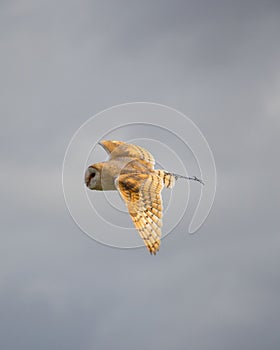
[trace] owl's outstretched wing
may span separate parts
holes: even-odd
[[[163,187],[163,183],[161,178],[155,174],[149,173],[135,173],[131,174],[124,174],[119,176],[116,181],[116,185],[122,197],[125,202],[133,222],[150,253],[155,255],[159,249],[160,243],[162,220],[162,206],[161,191]]]
[[[153,165],[155,164],[155,160],[151,153],[149,152],[145,149],[141,147],[136,145],[130,144],[120,141],[103,140],[98,143],[106,150],[106,151],[110,156],[110,160],[113,159],[120,157],[135,158],[143,160],[152,164]]]

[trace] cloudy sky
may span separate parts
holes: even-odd
[[[1,181],[0,348],[6,350],[29,349],[143,349],[147,348],[204,350],[213,349],[279,349],[280,286],[279,183],[280,45],[280,1],[165,1],[100,1],[74,0],[66,1],[4,0],[0,2],[1,84]],[[160,252],[156,257],[149,256],[144,248],[123,250],[99,244],[82,233],[71,218],[65,205],[61,182],[62,164],[67,145],[75,131],[91,116],[113,105],[134,101],[149,101],[171,106],[192,118],[207,139],[215,156],[218,176],[217,195],[210,215],[199,232],[192,236],[185,233],[191,216],[187,214],[174,231],[164,239]]]

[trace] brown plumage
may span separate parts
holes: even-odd
[[[162,221],[162,204],[161,191],[164,186],[168,188],[172,188],[176,180],[181,175],[172,174],[162,170],[155,170],[154,167],[155,162],[154,158],[150,152],[143,148],[135,145],[119,141],[102,140],[100,143],[109,155],[109,160],[105,162],[93,164],[87,170],[85,176],[85,182],[88,188],[95,190],[118,190],[127,207],[134,224],[150,253],[155,255],[159,249],[160,244]]]
[[[135,173],[129,174],[121,174],[117,181],[117,187],[126,204],[134,224],[150,253],[154,254],[159,250],[161,233],[162,219],[162,202],[160,193],[163,186],[162,181],[156,174],[150,173]]]

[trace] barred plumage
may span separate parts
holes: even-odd
[[[159,250],[162,221],[162,202],[160,193],[163,186],[161,179],[155,174],[136,173],[134,174],[126,174],[120,175],[116,183],[118,189],[127,206],[129,212],[134,223],[134,224],[148,249],[151,254],[155,254]]]
[[[166,188],[172,188],[174,185],[176,180],[174,175],[163,170],[155,170],[155,171],[160,178],[162,179],[163,183]]]
[[[109,161],[94,164],[88,167],[85,176],[85,182],[88,188],[95,190],[118,190],[127,207],[134,224],[150,253],[155,255],[160,246],[160,242],[162,222],[162,206],[161,191],[163,187],[169,188],[173,187],[176,179],[181,176],[162,170],[154,170],[155,160],[151,153],[141,147],[123,142],[117,141],[103,140],[100,143],[109,155]]]

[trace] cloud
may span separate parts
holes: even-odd
[[[279,316],[279,260],[277,175],[279,171],[278,103],[279,79],[279,1],[219,1],[131,2],[66,1],[59,4],[30,1],[1,2],[1,114],[1,206],[3,230],[1,234],[0,301],[1,312],[0,343],[4,349],[63,348],[72,349],[109,348],[138,349],[152,346],[156,349],[219,349],[230,348],[278,349],[280,341],[276,327]],[[215,156],[218,174],[217,197],[208,220],[195,236],[185,234],[191,213],[187,214],[176,230],[163,240],[161,251],[155,258],[148,256],[144,249],[118,250],[98,244],[81,233],[69,216],[63,200],[61,184],[61,167],[67,145],[75,130],[92,115],[115,104],[145,100],[162,103],[180,110],[194,120],[207,138]]]

